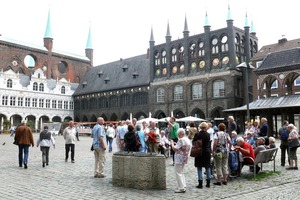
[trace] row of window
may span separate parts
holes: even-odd
[[[225,82],[221,80],[217,80],[213,82],[213,94],[212,92],[213,98],[217,98],[224,97],[225,95]],[[202,99],[203,97],[203,84],[199,83],[194,83],[191,88],[191,99],[193,100]],[[173,100],[175,101],[179,101],[183,100],[184,94],[183,86],[181,85],[175,85],[173,89]],[[165,89],[161,87],[156,90],[156,102],[161,103],[165,102]]]
[[[98,98],[100,99],[92,98],[88,101],[84,100],[80,102],[79,101],[75,101],[75,109],[97,109],[112,108],[123,107],[134,106],[147,105],[148,103],[148,93],[137,93],[131,96],[129,94],[125,94],[120,96],[112,96],[108,98],[104,97]]]
[[[43,99],[24,97],[6,96],[2,96],[1,106],[12,106],[25,107],[44,108],[62,109],[69,110],[73,110],[74,108],[74,103],[71,101],[53,100],[47,99]]]
[[[39,83],[35,82],[33,84],[33,91],[44,91],[44,85],[43,83],[37,84]],[[13,82],[11,79],[8,79],[7,82],[7,88],[12,88]],[[62,86],[61,89],[61,94],[65,94],[66,89],[65,86]]]

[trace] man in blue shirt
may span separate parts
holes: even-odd
[[[97,178],[104,178],[105,176],[104,172],[105,158],[106,142],[105,144],[106,136],[106,135],[104,127],[104,120],[102,117],[98,117],[97,119],[97,123],[93,128],[92,132],[93,136],[93,144],[95,159],[95,166],[94,177]]]

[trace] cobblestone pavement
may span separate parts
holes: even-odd
[[[250,175],[247,167],[243,168],[242,177],[229,180],[228,185],[216,186],[212,185],[211,188],[196,189],[197,179],[196,169],[193,165],[194,161],[191,157],[189,163],[185,168],[186,179],[187,183],[187,192],[183,194],[175,194],[176,182],[171,158],[166,159],[167,175],[167,190],[139,190],[113,186],[111,173],[112,169],[111,163],[112,159],[112,153],[106,153],[106,164],[105,168],[107,176],[106,178],[93,178],[94,161],[93,152],[89,151],[92,139],[88,137],[81,137],[75,148],[75,163],[67,162],[64,161],[64,141],[62,136],[56,136],[56,149],[50,148],[50,161],[49,166],[42,168],[40,148],[34,147],[30,147],[28,169],[18,167],[18,153],[17,146],[13,145],[13,138],[6,135],[0,134],[0,150],[1,154],[0,159],[0,200],[5,199],[63,199],[144,199],[180,199],[184,198],[193,199],[258,199],[260,198],[273,200],[276,199],[299,199],[300,193],[300,170],[287,171],[285,168],[280,166],[280,151],[278,151],[276,162],[276,171],[282,172],[278,175],[270,177],[261,181],[248,180],[246,177]],[[263,164],[263,171],[272,170],[272,163]],[[34,134],[35,140],[36,141],[38,134]],[[298,149],[298,157],[300,157],[300,152]],[[276,145],[279,146],[279,140]],[[4,141],[6,144],[2,145]]]

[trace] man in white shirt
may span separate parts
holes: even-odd
[[[114,126],[113,124],[109,124],[108,128],[106,132],[107,132],[106,134],[107,144],[109,147],[109,152],[112,152],[112,147],[113,139],[115,136],[115,131]]]

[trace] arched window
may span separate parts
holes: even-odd
[[[198,99],[202,99],[203,92],[202,89],[202,84],[198,83],[194,83],[192,86],[192,98],[193,100]]]
[[[61,89],[61,94],[65,94],[65,86],[62,86]]]
[[[37,82],[34,82],[33,85],[33,91],[38,91],[38,86]]]
[[[174,101],[178,101],[183,100],[183,86],[179,85],[176,85],[174,88]]]
[[[158,88],[156,92],[156,102],[160,103],[165,102],[165,92],[164,88]]]
[[[98,105],[100,109],[103,108],[108,108],[108,101],[106,97],[103,97],[99,98],[99,100]]]
[[[44,91],[44,84],[42,83],[40,83],[39,87],[39,91]]]
[[[219,42],[217,38],[213,38],[211,42],[212,48],[212,54],[218,54],[219,52],[218,42]]]
[[[176,48],[173,48],[171,54],[172,52],[172,54],[171,58],[172,62],[176,62],[177,60],[177,52]]]
[[[225,95],[225,89],[224,85],[225,85],[223,80],[217,80],[213,82],[213,97],[216,98],[224,97]]]
[[[13,80],[9,79],[7,81],[7,88],[12,88],[12,81]]]

